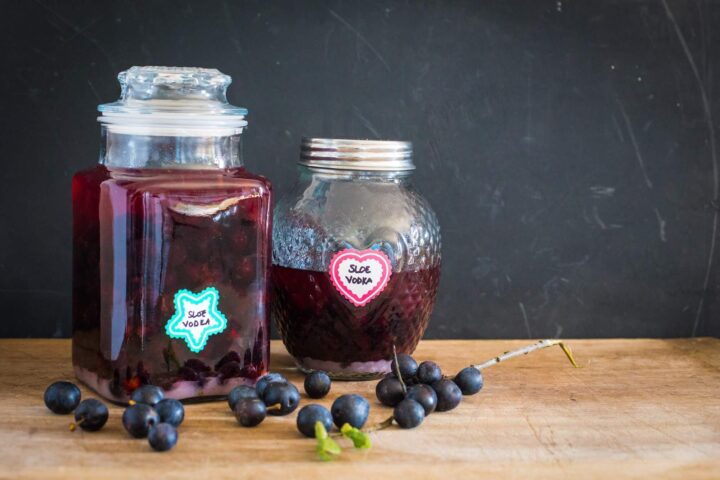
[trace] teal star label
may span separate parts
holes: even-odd
[[[203,350],[210,335],[220,333],[227,328],[227,318],[218,310],[219,292],[213,287],[209,287],[197,294],[184,289],[177,292],[174,297],[175,313],[168,321],[165,328],[167,335],[172,338],[184,339],[191,351],[197,353]]]

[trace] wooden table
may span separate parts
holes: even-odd
[[[53,380],[72,379],[69,340],[0,340],[0,477],[25,478],[154,478],[170,473],[173,478],[332,479],[421,478],[683,478],[720,478],[720,340],[704,338],[676,340],[569,340],[581,369],[573,369],[557,346],[504,362],[485,371],[486,387],[476,396],[466,397],[455,411],[431,414],[417,430],[401,430],[396,427],[372,433],[373,449],[363,451],[345,448],[340,458],[327,464],[316,459],[313,440],[301,437],[295,428],[295,416],[271,417],[255,429],[240,428],[224,402],[188,405],[178,445],[168,453],[153,453],[145,440],[130,439],[120,424],[121,408],[113,405],[107,426],[99,432],[68,431],[69,416],[53,415],[42,402],[43,389]],[[449,372],[523,345],[526,341],[424,341],[414,357],[435,360]],[[320,402],[328,406],[337,395],[349,392],[363,393],[371,402],[371,423],[387,417],[390,411],[378,403],[374,395],[375,382],[336,382],[329,397]],[[280,341],[272,343],[273,369],[285,372],[300,386],[301,381]]]

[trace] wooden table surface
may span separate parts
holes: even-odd
[[[285,417],[270,417],[254,430],[239,427],[224,401],[188,405],[177,447],[166,453],[151,452],[146,440],[130,439],[121,426],[121,407],[111,406],[109,422],[101,432],[68,431],[69,416],[52,415],[44,406],[41,395],[51,381],[72,378],[69,340],[0,340],[0,478],[149,478],[208,478],[261,479],[402,478],[539,478],[720,478],[720,340],[703,338],[676,340],[569,340],[581,369],[573,369],[558,347],[553,347],[499,364],[485,371],[485,388],[474,397],[466,397],[455,411],[431,414],[419,428],[412,430],[389,429],[372,433],[373,448],[366,451],[345,448],[340,458],[327,464],[316,459],[313,440],[302,438],[295,428],[295,413]],[[524,345],[525,341],[423,341],[414,356],[418,359],[435,360],[449,372]],[[391,411],[377,402],[374,393],[375,382],[335,382],[330,395],[319,402],[329,406],[337,395],[352,392],[364,394],[371,402],[370,423],[385,419]],[[272,342],[272,366],[301,386],[301,378],[280,342]],[[84,398],[93,395],[83,387]],[[309,401],[303,394],[301,405]]]

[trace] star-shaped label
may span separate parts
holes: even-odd
[[[219,293],[215,288],[209,287],[197,294],[184,289],[177,292],[174,297],[175,313],[167,323],[165,329],[168,336],[172,338],[184,339],[191,350],[196,353],[200,352],[205,346],[210,335],[216,334],[225,330],[227,326],[227,319],[218,309]]]

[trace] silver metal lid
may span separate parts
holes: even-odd
[[[341,170],[390,171],[405,171],[414,170],[415,167],[412,160],[412,146],[411,142],[396,141],[308,138],[303,138],[301,146],[301,158],[299,163],[308,167]]]

